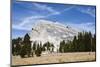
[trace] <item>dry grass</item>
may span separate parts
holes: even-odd
[[[57,63],[68,62],[72,62],[85,61],[94,61],[95,59],[95,52],[91,52],[89,55],[89,52],[76,52],[74,53],[55,53],[51,54],[43,55],[40,57],[36,57],[24,58],[20,58],[20,56],[12,56],[12,65],[21,65],[34,64],[40,64],[53,63]]]

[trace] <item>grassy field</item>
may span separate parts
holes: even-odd
[[[35,57],[37,56],[26,58],[20,58],[20,56],[12,56],[12,65],[21,65],[34,64],[40,64],[53,63],[58,63],[69,62],[73,62],[86,61],[95,61],[96,57],[95,56],[95,52],[90,52],[92,53],[88,52],[75,52],[73,53],[55,53],[51,54],[43,55],[40,57]]]

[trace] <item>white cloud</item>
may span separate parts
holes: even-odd
[[[95,17],[95,12],[96,10],[92,8],[89,7],[84,9],[76,8],[81,12],[87,14],[93,17]]]
[[[61,12],[67,11],[73,8],[75,8],[75,6],[70,6],[72,7],[68,7]]]
[[[95,23],[89,22],[85,23],[77,23],[79,24],[73,23],[67,23],[67,25],[72,26],[70,27],[76,28],[82,31],[84,30],[85,31],[91,31],[94,35],[95,31]]]
[[[22,26],[28,23],[34,22],[34,19],[44,18],[46,16],[32,16],[24,18],[20,24],[18,25],[21,26]]]
[[[39,9],[42,10],[50,12],[52,14],[58,14],[59,12],[53,9],[53,8],[46,5],[41,4],[43,5],[37,3],[33,3],[34,6]]]
[[[21,30],[29,31],[31,29],[28,27],[24,27],[26,26],[22,27],[24,26],[12,25],[13,30],[14,29]]]
[[[51,16],[56,15],[58,15],[65,11],[67,11],[73,8],[74,7],[68,7],[65,9],[59,12],[58,12],[51,7],[45,6],[47,5],[42,5],[35,3],[34,4],[35,6],[41,10],[42,8],[42,10],[46,10],[52,13],[48,14],[49,15],[37,15],[31,16],[24,18],[23,18],[21,22],[17,22],[20,24],[16,25],[12,24],[14,25],[12,25],[13,29],[22,30],[31,30],[32,26],[36,20],[41,19],[41,18],[44,19]]]
[[[22,30],[27,30],[25,31],[31,30],[32,26],[37,19],[42,18],[45,16],[31,16],[27,17],[21,20],[23,21],[17,23],[20,23],[16,25],[14,23],[12,26],[13,29]]]
[[[36,19],[34,15],[34,17],[32,16],[33,17],[28,17],[23,20],[20,24],[16,25],[12,25],[13,29],[22,30],[26,30],[27,31],[31,30],[32,27],[35,21],[36,23],[37,19],[38,21],[40,17],[43,17],[41,16],[39,17],[38,15]],[[80,30],[91,31],[93,33],[95,33],[95,23],[90,22],[84,23],[76,23],[78,24],[74,23],[67,23],[66,21],[66,25],[68,25],[76,29],[76,30]],[[57,23],[57,22],[56,21],[56,23]]]

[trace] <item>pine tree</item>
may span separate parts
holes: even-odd
[[[34,41],[33,46],[31,50],[32,56],[33,58],[36,48],[36,43]]]
[[[39,43],[37,46],[37,50],[36,48],[35,53],[37,57],[41,56],[42,51],[41,50]]]
[[[74,38],[72,42],[73,42],[73,51],[77,51],[77,46],[78,42],[77,44],[77,39],[75,35]]]
[[[92,40],[92,51],[96,51],[96,34],[94,34]]]
[[[51,52],[55,51],[54,50],[54,46],[55,45],[51,44]]]
[[[42,51],[46,51],[46,43],[44,43],[42,49]]]
[[[34,42],[33,45],[33,49],[35,52],[36,48],[36,42]]]
[[[42,53],[42,43],[40,41],[40,49]]]
[[[79,31],[78,36],[74,36],[74,37],[72,41],[69,41],[65,43],[65,41],[61,41],[60,43],[59,52],[62,52],[60,53],[65,52],[82,52],[91,51],[95,51],[96,47],[96,36],[95,34],[93,38],[91,32],[80,32]]]
[[[25,54],[29,57],[30,57],[31,51],[31,43],[30,38],[28,34],[27,33],[24,37],[23,46],[21,49],[20,55],[22,56],[24,54],[25,56]],[[23,53],[24,50],[25,53]]]
[[[60,42],[59,52],[62,52],[60,53],[64,52],[65,41],[64,40]]]
[[[21,44],[20,44],[22,40],[19,36],[18,38],[14,39],[12,39],[12,54],[15,55],[19,55],[20,54]]]
[[[21,58],[25,58],[26,53],[27,55],[27,50],[25,45],[23,44],[22,48],[21,46],[20,54]]]

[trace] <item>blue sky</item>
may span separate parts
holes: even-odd
[[[30,32],[33,25],[36,20],[43,19],[52,21],[56,21],[61,23],[65,25],[69,25],[76,28],[88,31],[92,31],[90,32],[95,33],[95,16],[96,18],[95,14],[96,10],[94,9],[97,7],[93,6],[88,6],[84,5],[86,6],[78,5],[62,4],[45,3],[29,2],[19,2],[14,1],[13,3],[12,1],[12,38],[15,38],[20,36],[21,37],[25,35],[26,33]]]

